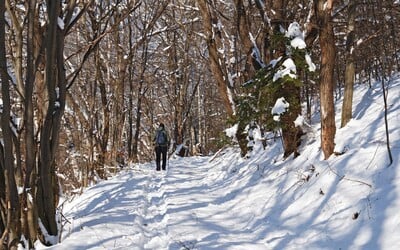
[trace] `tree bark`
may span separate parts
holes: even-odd
[[[317,21],[319,25],[319,38],[321,50],[320,88],[320,98],[321,120],[321,145],[325,160],[334,152],[335,143],[334,142],[336,130],[335,120],[334,97],[334,77],[335,55],[335,42],[331,14],[333,7],[333,0],[323,1],[325,0],[314,0],[315,7],[316,9]]]
[[[225,109],[229,117],[233,117],[234,111],[234,104],[228,89],[229,84],[227,81],[227,76],[219,62],[222,60],[218,55],[218,50],[217,41],[219,38],[216,32],[213,31],[212,15],[206,0],[197,0],[199,7],[203,20],[203,25],[206,36],[206,40],[209,54],[210,67],[211,71],[217,82],[218,88],[222,99],[224,104]]]
[[[254,46],[250,38],[250,26],[247,15],[245,7],[242,0],[235,0],[236,16],[237,20],[235,29],[236,28],[240,38],[240,44],[246,54],[246,59],[245,66],[243,72],[245,82],[253,78],[255,74],[256,70],[260,68],[260,65],[255,67],[253,63],[253,52]],[[241,151],[241,156],[244,157],[247,153],[249,149],[248,146],[248,137],[245,131],[247,125],[243,120],[239,120],[236,135]]]
[[[242,0],[235,0],[236,13],[237,21],[236,28],[239,34],[240,39],[241,43],[241,46],[246,54],[246,58],[245,69],[243,72],[244,76],[244,81],[247,81],[254,77],[256,70],[262,66],[260,65],[254,65],[253,49],[254,45],[250,38],[251,31],[250,30],[250,26],[247,15],[245,7]]]
[[[26,144],[25,149],[26,153],[25,166],[26,171],[24,185],[24,203],[25,209],[21,212],[25,213],[23,221],[26,220],[25,224],[24,233],[29,241],[29,247],[34,247],[34,241],[37,239],[38,219],[37,211],[35,202],[31,202],[36,199],[36,187],[35,182],[37,177],[36,168],[36,153],[37,143],[35,142],[34,117],[33,92],[35,77],[35,45],[38,46],[34,41],[35,28],[37,24],[35,21],[36,0],[31,1],[29,1],[28,10],[28,17],[27,21],[28,25],[27,38],[27,60],[24,99],[25,113],[24,112],[25,130],[25,142]],[[28,198],[28,194],[32,197],[32,200]]]
[[[345,74],[344,93],[341,120],[341,127],[344,127],[352,118],[353,91],[354,86],[355,72],[355,59],[354,52],[355,48],[354,45],[355,33],[354,28],[355,30],[356,5],[357,5],[356,1],[349,1],[348,12],[348,24],[347,29],[348,31],[346,43],[346,56],[345,54],[346,59]]]
[[[58,202],[58,184],[55,169],[55,160],[58,144],[60,124],[65,105],[66,88],[63,53],[64,43],[64,38],[58,26],[58,20],[61,9],[61,4],[59,1],[47,0],[48,22],[45,40],[46,65],[45,70],[46,78],[45,82],[47,90],[48,101],[46,115],[40,135],[40,145],[39,176],[40,176],[38,188],[38,211],[41,222],[49,235],[54,236],[58,236],[58,229],[56,219],[56,209]],[[52,244],[47,239],[43,239],[45,244]]]
[[[125,125],[124,127],[126,117],[125,112],[125,86],[128,64],[129,61],[124,58],[125,51],[121,46],[117,46],[116,52],[117,54],[117,68],[118,70],[117,75],[117,79],[115,79],[115,87],[116,85],[115,94],[113,97],[114,109],[114,120],[113,133],[112,148],[110,156],[111,159],[116,159],[115,150],[119,151],[122,150],[123,134],[125,129]],[[114,37],[115,44],[121,44],[120,34],[116,33]]]
[[[384,104],[384,114],[386,138],[386,145],[388,153],[389,161],[389,162],[388,166],[392,165],[393,161],[393,158],[390,146],[390,136],[388,120],[388,111],[387,96],[385,84],[385,77],[383,77],[381,83],[383,96]]]
[[[10,127],[11,108],[9,76],[8,77],[5,41],[5,29],[6,25],[5,14],[5,2],[0,0],[0,68],[1,86],[3,105],[1,115],[1,127],[3,139],[3,143],[2,147],[3,151],[2,163],[4,172],[5,193],[6,218],[4,218],[6,221],[0,224],[5,224],[5,228],[0,239],[0,247],[6,244],[8,249],[17,249],[21,234],[20,229],[20,213],[19,198],[14,173],[14,163],[12,131]]]
[[[96,171],[100,178],[105,179],[106,177],[105,173],[104,166],[106,159],[107,149],[109,142],[110,138],[111,122],[111,113],[110,106],[108,98],[107,87],[105,81],[103,80],[102,69],[103,67],[100,65],[104,62],[100,59],[100,54],[96,52],[96,81],[98,81],[98,87],[100,91],[101,98],[102,116],[103,120],[101,125],[99,124],[100,120],[94,121],[94,123],[98,124],[97,127],[102,127],[101,133],[98,138],[99,142],[97,143],[99,150],[98,162],[96,165]]]
[[[139,158],[138,156],[139,150],[138,152],[138,147],[140,140],[139,136],[140,136],[141,127],[142,111],[142,102],[146,91],[143,90],[144,86],[145,78],[145,73],[147,69],[146,64],[148,57],[147,58],[148,52],[148,43],[144,41],[143,45],[142,60],[143,62],[141,68],[141,72],[139,77],[139,81],[137,91],[136,110],[135,131],[133,139],[133,143],[132,148],[133,158],[134,162],[138,162]]]

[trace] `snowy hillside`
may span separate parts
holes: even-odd
[[[391,83],[388,93],[390,138],[394,163],[389,167],[385,133],[383,102],[380,83],[370,89],[366,86],[358,86],[355,93],[354,118],[345,128],[337,130],[336,151],[345,153],[324,161],[320,150],[318,120],[310,129],[301,149],[299,158],[283,160],[280,141],[269,145],[265,151],[258,146],[250,159],[241,159],[238,149],[230,148],[215,156],[170,159],[168,173],[156,173],[154,163],[132,166],[115,177],[88,189],[80,196],[65,204],[63,213],[66,218],[61,244],[48,248],[38,245],[37,249],[66,249],[70,250],[93,249],[394,249],[400,249],[400,79]],[[340,123],[340,102],[337,108],[337,127]]]

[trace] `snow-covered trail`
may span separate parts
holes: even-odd
[[[88,189],[75,201],[66,204],[64,211],[66,211],[65,217],[69,220],[65,226],[62,243],[49,249],[179,249],[197,244],[192,240],[181,240],[186,235],[179,235],[184,232],[189,234],[198,219],[193,211],[195,209],[208,206],[210,201],[209,194],[204,194],[204,198],[199,198],[199,192],[204,192],[205,176],[209,174],[208,156],[194,160],[191,157],[190,161],[184,158],[170,161],[168,172],[156,172],[150,164],[140,165],[141,169],[135,168],[124,171],[119,175]],[[182,227],[187,227],[187,231]]]
[[[135,169],[128,170],[112,179],[101,183],[85,191],[80,198],[66,205],[64,210],[68,212],[64,216],[70,220],[65,227],[68,228],[67,232],[61,245],[55,246],[54,249],[122,249],[129,246],[129,249],[143,249],[143,246],[152,244],[152,240],[165,236],[165,222],[166,218],[163,213],[165,210],[162,198],[162,189],[165,182],[165,178],[160,173],[156,174],[149,169],[140,170]],[[84,242],[80,239],[86,239]]]
[[[246,249],[251,243],[251,249],[266,249],[267,241],[260,238],[260,234],[254,233],[253,228],[260,230],[265,227],[259,227],[263,217],[257,218],[259,207],[264,207],[267,201],[264,191],[257,202],[247,199],[253,187],[252,183],[254,176],[262,177],[250,173],[260,171],[255,168],[250,172],[242,173],[235,165],[237,153],[230,152],[228,158],[195,157],[174,159],[169,162],[168,172],[156,172],[151,164],[144,164],[122,171],[119,175],[85,190],[83,194],[65,205],[64,210],[64,215],[68,220],[64,227],[62,243],[48,249],[66,249],[71,250],[94,249]]]

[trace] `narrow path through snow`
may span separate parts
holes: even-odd
[[[62,244],[52,247],[56,249],[179,249],[184,245],[193,243],[183,242],[174,235],[169,233],[169,227],[180,227],[176,224],[177,218],[170,218],[170,214],[183,213],[190,208],[194,202],[190,200],[198,196],[193,193],[203,190],[198,185],[204,185],[203,178],[207,173],[207,164],[208,158],[198,158],[195,168],[186,164],[194,164],[182,158],[178,161],[171,161],[167,172],[156,172],[150,164],[125,170],[119,175],[86,190],[82,195],[65,206],[65,216],[69,221],[65,226]],[[196,221],[196,213],[187,215],[183,214],[180,220]],[[206,206],[208,201],[205,201],[196,206]],[[82,243],[81,238],[87,239]]]
[[[226,162],[220,162],[209,157],[191,157],[171,160],[167,172],[156,172],[151,164],[144,164],[122,171],[119,175],[85,190],[83,194],[65,205],[64,210],[64,215],[68,220],[64,227],[62,243],[47,249],[66,249],[71,250],[94,249],[167,249],[171,250],[186,249],[209,249],[233,246],[245,246],[248,242],[252,242],[252,249],[258,249],[256,244],[260,244],[260,249],[265,249],[266,240],[255,236],[250,229],[250,224],[257,220],[253,214],[248,212],[253,203],[247,200],[247,192],[243,192],[243,187],[248,184],[252,175],[247,175],[228,169],[222,171],[221,167],[226,166]],[[239,199],[235,199],[239,193],[243,193]],[[229,178],[236,175],[235,179]],[[267,200],[263,198],[260,202]]]

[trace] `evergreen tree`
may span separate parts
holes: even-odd
[[[238,127],[246,127],[251,121],[255,121],[260,125],[264,127],[268,130],[281,129],[284,148],[284,157],[288,157],[293,152],[297,157],[298,153],[297,148],[300,143],[301,129],[293,123],[301,113],[301,104],[300,91],[303,84],[301,80],[301,73],[307,70],[314,71],[315,67],[310,58],[307,52],[306,47],[300,27],[299,23],[292,23],[285,33],[277,32],[271,38],[273,48],[284,48],[282,55],[274,59],[266,66],[260,69],[256,74],[255,78],[245,84],[244,87],[246,89],[245,94],[238,98]],[[273,107],[279,98],[284,98],[289,107],[282,113],[278,114],[274,113]]]

